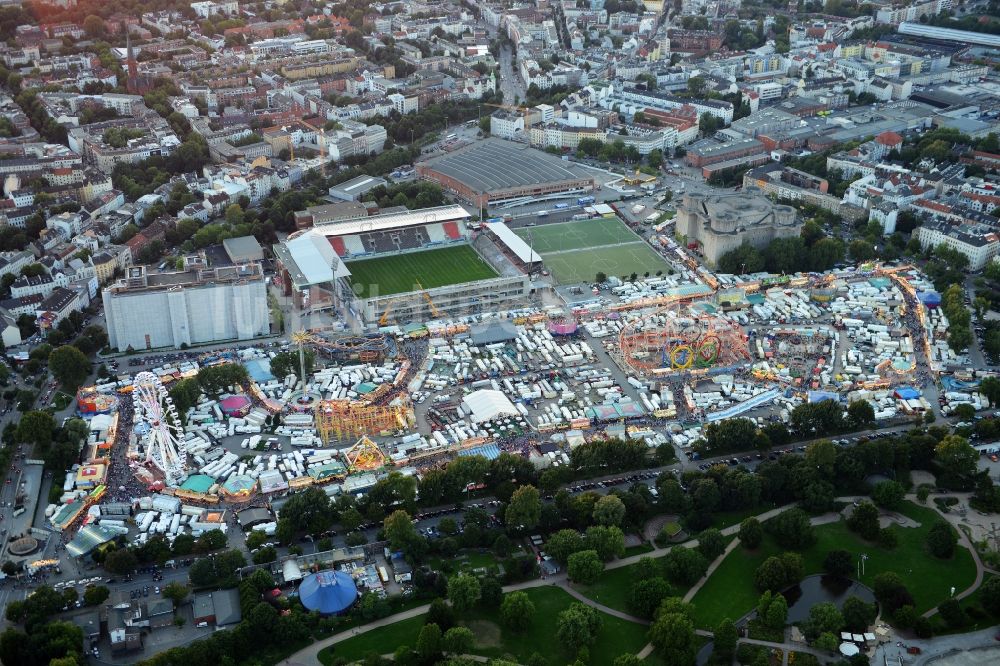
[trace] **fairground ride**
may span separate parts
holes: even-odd
[[[668,372],[733,366],[751,360],[747,337],[739,326],[724,318],[706,314],[674,316],[675,310],[657,312],[647,317],[638,319],[622,328],[618,339],[624,363],[640,374],[655,374]]]
[[[146,462],[151,464],[163,473],[167,485],[176,486],[183,482],[187,475],[187,452],[181,428],[181,422],[172,400],[158,377],[150,372],[140,372],[134,377],[132,395],[134,410],[134,427],[137,432],[146,431],[144,447]]]

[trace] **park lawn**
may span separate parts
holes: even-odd
[[[734,525],[738,525],[747,518],[759,515],[774,508],[774,504],[764,504],[743,509],[713,513],[712,518],[711,527],[721,530]]]
[[[546,586],[524,589],[535,605],[534,622],[524,634],[514,635],[502,630],[494,638],[492,646],[476,645],[475,654],[496,658],[509,653],[523,664],[535,651],[547,657],[552,664],[569,662],[571,658],[556,642],[557,615],[575,601],[568,593],[557,587]],[[617,656],[626,653],[637,653],[648,643],[646,626],[602,614],[603,625],[595,641],[590,647],[591,664],[611,664]],[[477,642],[482,628],[498,624],[498,609],[477,609],[470,613],[466,623],[477,635]]]
[[[493,658],[509,654],[523,664],[535,651],[546,656],[552,664],[565,663],[571,656],[554,657],[563,650],[555,643],[557,615],[575,601],[568,593],[558,587],[539,587],[524,590],[535,605],[534,622],[524,634],[510,634],[499,627],[499,609],[474,609],[460,623],[470,627],[476,635],[476,643],[472,653]],[[363,659],[368,653],[390,654],[400,645],[414,646],[426,616],[422,615],[378,628],[324,649],[319,654],[320,662],[327,666],[336,657],[342,657],[350,661]],[[602,614],[603,626],[590,650],[592,664],[611,664],[617,656],[626,652],[637,653],[648,643],[646,626]]]
[[[623,557],[628,557],[646,554],[654,550],[654,546],[644,542],[644,543],[626,548]]]
[[[574,585],[583,595],[592,600],[619,611],[630,612],[627,602],[632,585],[637,580],[636,576],[637,564],[631,564],[626,566],[604,571],[597,583],[588,586]],[[683,597],[689,590],[691,586],[680,586],[670,581],[672,595]],[[730,536],[725,538],[726,545],[735,537]],[[663,559],[662,555],[655,560],[659,561]]]
[[[924,543],[928,531],[939,516],[932,510],[907,502],[900,507],[899,512],[919,522],[921,526],[914,528],[892,527],[898,538],[898,546],[890,551],[866,542],[848,530],[844,521],[815,527],[816,544],[802,553],[805,575],[823,573],[823,559],[830,550],[842,549],[858,555],[865,553],[869,556],[860,582],[870,586],[875,576],[883,571],[894,571],[904,580],[915,601],[917,613],[923,613],[949,597],[952,585],[961,592],[975,581],[975,567],[971,554],[959,546],[952,560],[938,560],[926,551]],[[725,616],[735,620],[754,608],[759,594],[753,584],[753,573],[768,556],[779,554],[783,551],[768,535],[756,551],[751,552],[739,547],[728,556],[693,599],[695,619],[698,628],[713,629]]]
[[[967,612],[968,623],[960,627],[951,627],[943,619],[939,613],[931,617],[931,624],[935,635],[962,633],[976,631],[997,625],[1000,621],[1000,617],[992,615],[981,606],[981,587],[969,596],[960,601],[961,608]],[[996,577],[987,575],[983,581],[984,585],[991,578]]]
[[[342,657],[349,661],[363,660],[368,653],[391,654],[397,646],[405,644],[414,646],[426,616],[421,615],[378,628],[328,647],[321,650],[318,656],[321,663],[325,665],[332,663],[334,657]]]
[[[350,282],[356,293],[363,298],[415,291],[497,277],[497,273],[468,245],[462,245],[345,262],[346,267],[351,271]]]
[[[428,563],[432,570],[441,571],[470,572],[475,569],[482,568],[493,574],[498,573],[496,568],[499,563],[496,557],[491,552],[467,551],[460,551],[454,557],[449,559],[447,563],[439,557],[431,558]],[[514,550],[512,554],[516,555],[519,550]]]
[[[61,391],[57,391],[51,398],[51,406],[57,412],[66,409],[73,401],[73,397]]]

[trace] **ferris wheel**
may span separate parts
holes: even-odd
[[[145,430],[145,459],[164,473],[167,484],[172,486],[179,485],[187,476],[187,454],[186,445],[181,428],[181,422],[172,400],[157,376],[150,372],[140,372],[134,377],[132,395],[133,401],[135,430],[139,435]]]

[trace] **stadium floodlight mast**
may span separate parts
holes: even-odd
[[[177,486],[187,477],[187,448],[182,433],[179,416],[171,398],[157,375],[144,370],[134,377],[132,394],[135,424],[144,423],[148,428],[146,435],[145,448],[146,462],[151,463],[163,473],[168,486]]]

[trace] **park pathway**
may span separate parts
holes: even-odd
[[[313,643],[280,662],[281,666],[314,666],[319,662],[318,653],[325,648],[378,628],[386,626],[427,613],[431,604],[425,604],[342,632]],[[611,616],[637,624],[650,625],[649,621],[609,607],[590,599],[571,585],[565,573],[554,575],[503,587],[504,593],[549,585],[562,588],[575,599]],[[666,555],[675,547],[695,548],[699,544],[696,538],[666,547],[658,547],[648,552],[616,560],[606,565],[606,570],[615,569],[638,563],[643,557],[656,558]],[[740,637],[739,642],[784,650],[783,665],[787,666],[789,651],[796,651],[811,654],[824,661],[831,661],[831,656],[806,645],[770,642]],[[971,552],[976,568],[976,578],[971,586],[955,595],[955,599],[963,599],[977,590],[982,583],[986,570],[976,550],[962,530],[957,530],[960,544]],[[711,563],[705,574],[684,596],[684,602],[690,602],[724,560],[740,544],[737,537],[729,543],[723,553]],[[780,514],[796,505],[790,504],[769,510],[756,516],[761,523]],[[839,514],[829,513],[810,519],[813,525],[827,524],[841,519]],[[641,659],[646,659],[653,651],[654,647],[650,642],[636,654]],[[739,524],[724,527],[720,532],[726,536],[738,534]],[[853,502],[869,498],[856,496],[836,497],[836,501]],[[905,497],[921,506],[929,506],[941,514],[933,504],[920,504],[914,494]],[[695,634],[711,638],[711,632],[698,629]],[[936,607],[923,614],[928,618],[937,612]]]

